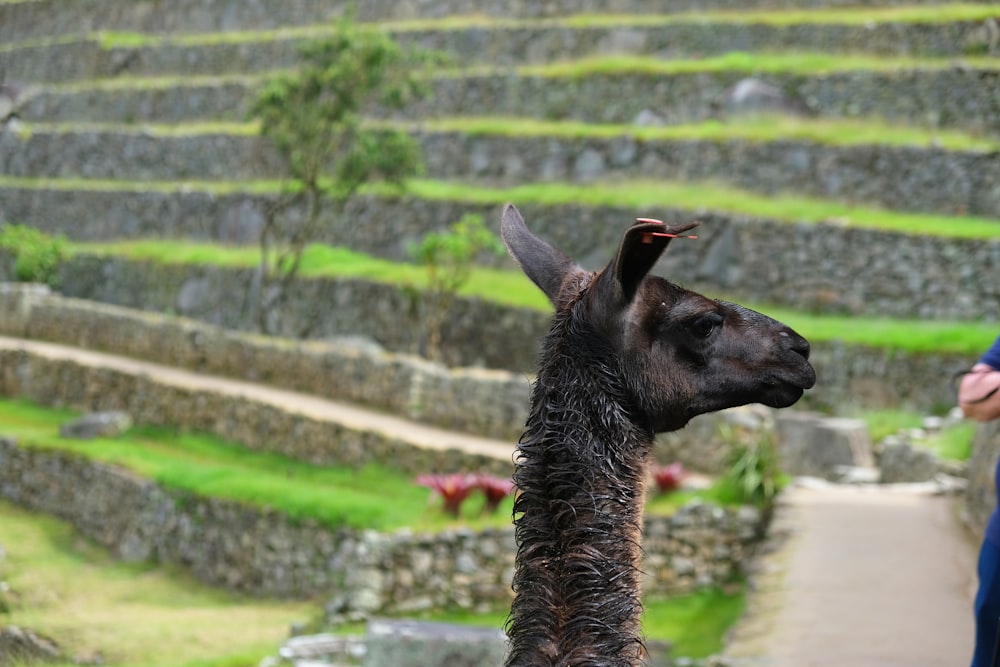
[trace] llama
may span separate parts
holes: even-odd
[[[513,582],[514,598],[508,622],[507,667],[633,666],[641,664],[645,652],[640,630],[640,537],[648,459],[655,433],[680,429],[695,415],[755,402],[774,407],[792,406],[815,381],[807,341],[788,327],[748,308],[704,297],[658,277],[647,275],[672,238],[697,224],[671,226],[642,218],[626,231],[616,256],[603,271],[592,273],[529,231],[517,209],[508,203],[503,210],[501,233],[507,249],[529,278],[547,295],[555,310],[552,326],[542,345],[526,428],[519,442],[514,479],[520,492],[514,507],[517,550]]]

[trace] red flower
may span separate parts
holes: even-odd
[[[665,466],[658,466],[653,469],[653,476],[660,493],[668,493],[678,489],[687,473],[680,462],[676,462]]]
[[[485,495],[486,503],[483,511],[491,513],[496,511],[501,501],[513,492],[515,486],[512,480],[488,475],[480,475],[478,478],[478,485]]]
[[[416,477],[416,484],[429,488],[442,497],[444,511],[454,516],[459,516],[461,504],[471,493],[479,487],[479,479],[475,475],[455,473],[456,474],[426,474]]]

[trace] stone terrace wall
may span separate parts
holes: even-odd
[[[248,287],[254,283],[253,270],[230,270],[214,267],[165,266],[81,256],[65,265],[58,282],[65,295],[149,311],[173,313],[234,330],[256,331],[256,312],[247,301]],[[348,335],[368,337],[394,352],[421,352],[425,347],[423,328],[425,304],[412,292],[383,284],[347,279],[301,281],[287,305],[273,315],[276,334],[296,338],[302,329],[309,327],[311,339],[326,339]],[[547,329],[547,313],[514,310],[474,298],[456,301],[442,330],[444,362],[453,367],[468,366],[514,370],[533,369],[537,342]]]
[[[1000,154],[907,146],[837,146],[791,139],[777,141],[643,140],[625,136],[610,139],[472,135],[456,132],[418,133],[428,173],[439,179],[473,178],[492,183],[514,185],[525,182],[548,181],[583,183],[621,178],[679,181],[718,181],[760,193],[791,192],[799,195],[868,202],[896,210],[957,213],[1000,218]],[[59,154],[61,149],[54,144],[42,149],[43,154]]]
[[[756,192],[793,192],[801,196],[844,198],[900,210],[965,214],[1000,218],[1000,153],[946,150],[912,146],[834,146],[793,139],[779,141],[643,140],[625,136],[611,139],[559,137],[510,136],[421,131],[416,133],[429,177],[447,180],[461,178],[500,185],[548,181],[584,183],[623,177],[696,181],[717,180]],[[269,143],[259,137],[227,134],[159,136],[140,131],[67,131],[37,128],[24,137],[12,132],[0,133],[0,171],[13,177],[66,177],[84,174],[93,179],[169,181],[278,178],[283,172],[282,162]]]
[[[465,76],[442,76],[432,79],[429,100],[407,107],[405,119],[483,115],[568,119],[592,123],[631,124],[642,118],[645,123],[681,123],[716,118],[723,112],[727,91],[754,72],[745,69],[677,74],[629,72],[562,77],[519,75],[515,71]],[[991,92],[997,88],[998,71],[966,66],[930,69],[839,71],[812,75],[770,74],[765,79],[822,116],[879,117],[895,122],[928,127],[957,127],[972,131],[994,132],[1000,125],[1000,101]],[[109,89],[93,88],[42,91],[25,99],[19,113],[27,121],[68,122],[178,123],[188,121],[243,121],[261,81],[240,75],[214,82],[196,81]]]
[[[318,23],[341,14],[352,3],[321,0],[182,0],[169,2],[169,12],[160,0],[75,0],[70,4],[57,0],[32,0],[27,2],[0,3],[0,40],[11,41],[51,35],[72,34],[98,29],[155,32],[202,32]],[[664,12],[663,4],[654,0],[511,0],[485,4],[470,0],[369,0],[357,4],[357,17],[363,21],[418,18],[437,18],[459,14],[472,15],[485,13],[500,18],[553,16],[582,13],[639,14]],[[802,7],[852,5],[882,5],[887,3],[873,1],[839,0],[684,0],[671,3],[670,11],[684,11],[714,9],[745,9],[752,6],[767,7]],[[910,0],[909,4],[934,4],[937,0]]]
[[[64,274],[64,282],[77,295],[102,302],[186,315],[203,324],[117,310],[70,300],[30,297],[47,305],[32,316],[17,288],[5,288],[0,304],[0,316],[19,325],[2,325],[11,333],[24,332],[32,320],[36,335],[55,341],[98,346],[112,353],[143,355],[169,362],[172,358],[195,369],[211,367],[250,380],[267,378],[279,385],[309,391],[329,391],[356,401],[383,404],[377,395],[348,383],[371,371],[394,409],[446,427],[501,435],[509,418],[514,438],[526,414],[526,373],[533,372],[537,345],[547,330],[549,316],[536,311],[498,308],[476,317],[479,302],[457,304],[465,329],[456,329],[447,340],[450,358],[465,367],[488,356],[494,369],[507,368],[513,375],[470,368],[443,369],[403,356],[358,351],[355,346],[268,340],[203,325],[205,321],[235,329],[252,327],[252,320],[223,317],[240,286],[233,273],[135,265],[115,261],[86,267],[92,258]],[[818,385],[806,394],[801,407],[844,410],[852,406],[895,407],[902,405],[934,411],[955,405],[951,376],[975,362],[961,355],[918,354],[831,342],[814,344],[811,357],[819,377]],[[303,288],[302,299],[321,298],[324,312],[345,316],[341,333],[372,337],[392,349],[400,340],[386,337],[417,323],[400,318],[401,308],[391,320],[372,315],[385,309],[374,298],[396,303],[402,298],[383,285],[353,291],[353,283],[320,282]],[[199,290],[214,296],[195,309],[183,294]],[[323,377],[323,368],[340,369],[347,377],[341,380]],[[282,316],[293,323],[297,321],[293,310]],[[390,391],[381,381],[402,383]],[[301,369],[315,360],[320,370]],[[445,402],[471,414],[456,414]],[[679,432],[698,439],[694,429]],[[108,283],[91,281],[103,273]],[[303,387],[291,379],[298,374],[302,379]],[[483,408],[481,401],[498,403]],[[207,360],[208,350],[218,360]],[[151,346],[144,338],[161,343]]]
[[[484,471],[506,477],[512,473],[513,464],[507,451],[499,451],[496,456],[476,455],[450,449],[431,449],[398,440],[375,429],[353,429],[337,423],[291,412],[271,404],[243,396],[224,394],[208,388],[188,387],[159,381],[145,374],[134,374],[20,350],[0,350],[0,395],[25,398],[43,405],[71,407],[80,410],[122,410],[131,414],[136,423],[172,426],[210,432],[254,450],[275,452],[315,464],[361,467],[369,463],[378,462],[410,474],[431,472]]]
[[[372,345],[350,340],[328,342],[281,339],[228,330],[188,319],[55,296],[42,287],[0,283],[0,334],[63,343],[223,376],[237,378],[360,404],[447,428],[515,442],[523,429],[529,397],[529,380],[524,374],[473,368],[450,369],[415,356],[388,353]]]
[[[86,535],[126,560],[182,564],[205,582],[263,595],[308,597],[320,594],[332,597],[327,611],[335,614],[405,612],[444,607],[474,608],[509,603],[515,548],[512,529],[481,531],[453,530],[435,534],[416,534],[405,530],[393,534],[329,528],[309,522],[297,524],[282,514],[225,500],[204,498],[164,488],[123,470],[68,453],[17,446],[13,441],[0,438],[0,495],[11,502],[66,519]],[[644,528],[646,557],[644,591],[653,595],[684,592],[703,586],[724,583],[740,572],[764,533],[766,518],[754,508],[725,509],[693,503],[670,517],[648,517]]]
[[[595,53],[656,54],[662,57],[690,53],[706,56],[738,51],[756,51],[776,48],[834,52],[952,56],[995,53],[1000,45],[990,38],[990,27],[984,21],[963,21],[937,25],[922,23],[872,23],[861,25],[805,24],[781,25],[722,23],[700,23],[696,19],[690,23],[664,25],[580,26],[568,31],[561,26],[507,26],[486,30],[480,26],[442,30],[403,30],[393,33],[398,42],[447,52],[456,62],[505,66],[558,61],[589,56]],[[254,73],[296,66],[303,38],[270,39],[251,42],[180,46],[168,44],[145,47],[104,47],[100,39],[92,37],[58,44],[34,45],[0,51],[0,66],[10,81],[53,82],[122,76],[157,76],[169,74],[208,75],[229,72]]]
[[[756,217],[672,209],[667,205],[636,209],[620,207],[520,206],[532,229],[592,269],[601,268],[613,254],[625,226],[637,216],[653,216],[672,223],[701,219],[700,240],[673,248],[661,262],[657,272],[694,289],[733,300],[778,304],[821,312],[923,319],[996,320],[1000,311],[1000,295],[984,277],[1000,273],[1000,241],[920,236],[854,228],[831,221],[827,224],[794,224]],[[253,244],[268,197],[254,195],[168,192],[121,192],[63,193],[55,189],[9,189],[0,193],[0,218],[87,240],[142,236],[199,238]],[[156,269],[158,280],[166,286],[152,299],[147,267],[138,272],[113,261],[80,260],[67,269],[62,283],[70,295],[144,308],[163,309],[242,329],[249,320],[242,297],[250,274],[231,275],[222,281],[231,290],[219,304],[199,304],[216,298],[206,283],[221,280],[219,272],[190,269],[185,277],[161,275],[179,270]],[[479,213],[493,226],[499,218],[499,206],[403,198],[356,198],[343,216],[326,221],[327,241],[395,260],[407,259],[405,245],[470,213]],[[461,348],[467,338],[469,350],[481,349],[483,354],[448,359],[449,364],[532,369],[535,343],[547,317],[538,314],[535,325],[486,340],[474,331],[482,321],[519,326],[493,309],[484,319],[486,305],[464,305],[446,325],[462,335],[446,334],[448,351]],[[379,293],[391,310],[368,303],[369,317],[345,311],[362,329],[347,332],[342,324],[325,323],[319,335],[365,332],[394,350],[417,351],[419,328],[401,328],[399,318],[411,319],[414,301]],[[380,288],[354,286],[340,280],[339,292],[366,292],[375,297]],[[330,292],[317,295],[321,310],[331,313]],[[187,284],[181,304],[165,293]],[[94,209],[104,213],[94,224],[79,225]],[[377,328],[365,325],[377,309],[381,320]],[[164,227],[163,219],[180,221],[177,227]]]

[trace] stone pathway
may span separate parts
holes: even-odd
[[[775,550],[763,558],[746,617],[736,628],[727,655],[738,665],[773,667],[936,667],[967,665],[971,657],[973,629],[971,605],[974,593],[976,544],[959,525],[957,497],[936,495],[926,485],[870,486],[841,486],[803,480],[784,495],[773,529]]]

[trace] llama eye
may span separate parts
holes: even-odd
[[[719,313],[713,312],[708,312],[692,320],[689,326],[692,333],[699,337],[706,338],[712,334],[718,327],[722,325],[724,319]]]

